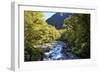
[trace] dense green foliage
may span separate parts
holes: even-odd
[[[67,44],[68,42],[72,49],[71,52],[72,53],[76,55],[81,58],[89,58],[90,56],[90,15],[88,14],[73,14],[69,17],[64,20],[64,25],[63,27],[65,28],[57,29],[53,26],[48,24],[44,19],[43,17],[43,13],[38,11],[24,11],[24,44],[25,50],[24,54],[25,58],[25,61],[38,61],[42,60],[42,57],[43,53],[47,50],[44,48],[37,47],[43,45],[44,45],[48,43],[52,43],[54,41],[58,40],[62,41]],[[58,20],[57,22],[59,22]],[[48,48],[47,49],[48,51]]]
[[[73,14],[72,16],[66,19],[65,18],[64,24],[65,22],[66,32],[63,33],[62,39],[66,41],[66,42],[70,42],[68,43],[70,44],[72,48],[72,52],[78,56],[78,57],[83,58],[89,58],[90,56],[90,22],[89,18],[90,20],[90,15],[88,14]]]
[[[53,40],[57,40],[60,36],[59,32],[57,31],[55,27],[52,26],[47,24],[43,18],[43,16],[42,12],[29,11],[25,11],[24,14],[24,46],[25,44],[24,48],[25,46],[25,51],[27,51],[26,55],[27,57],[27,54],[29,55],[30,59],[28,58],[30,60],[40,60],[39,56],[40,58],[41,56],[41,52],[43,52],[43,48],[41,51],[41,48],[37,48],[38,45],[43,45],[43,44],[52,42]],[[38,59],[37,57],[38,55]]]

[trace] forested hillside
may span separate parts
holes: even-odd
[[[71,14],[71,16],[64,18],[63,24],[63,28],[57,29],[56,28],[53,24],[53,27],[52,24],[48,24],[44,18],[43,17],[43,12],[35,11],[24,11],[24,49],[25,47],[24,56],[24,60],[27,61],[35,61],[52,60],[62,60],[73,59],[77,59],[90,58],[90,14]],[[54,21],[58,23],[59,23],[59,20]]]

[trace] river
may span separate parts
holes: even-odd
[[[50,46],[50,50],[44,53],[43,60],[43,61],[54,60],[61,60],[74,59],[78,59],[78,57],[77,57],[70,52],[64,52],[71,49],[68,44],[63,43],[65,42],[59,41],[55,41],[57,42],[53,42],[51,48]]]

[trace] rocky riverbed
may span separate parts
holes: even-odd
[[[51,60],[60,60],[73,59],[78,59],[78,57],[77,57],[70,52],[71,49],[68,44],[63,43],[65,42],[60,41],[56,41],[54,42],[50,44],[49,43],[49,48],[48,46],[49,50],[48,51],[44,53],[43,59],[44,61]],[[50,45],[51,45],[52,46],[50,46]],[[46,47],[46,46],[45,45],[45,47]]]
[[[78,57],[71,53],[71,49],[72,50],[69,44],[67,43],[62,42],[64,41],[54,41],[54,42],[41,45],[39,45],[35,47],[37,49],[31,49],[33,50],[29,49],[27,50],[32,54],[29,54],[26,50],[25,53],[25,61],[42,61],[55,60],[63,60],[74,59],[78,59]],[[39,51],[36,50],[39,49]]]

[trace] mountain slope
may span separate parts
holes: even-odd
[[[60,28],[62,28],[63,27],[64,19],[69,17],[69,16],[73,14],[70,13],[57,13],[55,14],[51,17],[46,20],[47,23],[54,26],[59,29]]]

